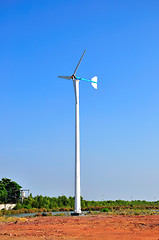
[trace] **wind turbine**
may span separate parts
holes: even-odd
[[[79,82],[80,80],[84,81],[91,82],[91,84],[96,90],[97,88],[97,76],[94,77],[90,80],[75,76],[78,69],[82,59],[84,55],[86,50],[85,49],[74,71],[73,75],[69,76],[59,76],[57,77],[69,80],[73,80],[73,83],[75,95],[75,204],[74,213],[71,215],[80,215],[81,213],[81,209],[80,190],[80,135],[79,116]]]

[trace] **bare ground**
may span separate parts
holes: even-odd
[[[28,219],[24,221],[17,220],[16,222],[0,223],[0,240],[53,240],[58,239],[73,240],[77,239],[82,240],[96,240],[100,239],[113,240],[142,240],[140,239],[149,240],[159,240],[159,215],[141,216],[132,216],[110,215],[93,215],[91,216],[69,217],[54,216],[50,217],[39,217]]]

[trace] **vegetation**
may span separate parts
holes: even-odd
[[[16,207],[13,209],[17,210],[21,210],[24,209],[29,210],[33,210],[37,209],[38,212],[41,208],[42,210],[43,208],[44,212],[58,211],[73,211],[74,209],[74,197],[70,197],[68,198],[65,196],[53,197],[49,197],[38,196],[32,197],[32,195],[29,196],[29,197],[23,200],[23,204],[19,203],[17,203]],[[115,210],[132,210],[130,209],[136,210],[140,209],[141,210],[159,209],[159,201],[153,202],[143,201],[139,200],[131,201],[118,200],[114,201],[109,200],[107,201],[90,201],[84,200],[81,196],[81,206],[83,211],[94,211],[109,212]]]
[[[104,209],[100,211],[92,211],[90,210],[85,213],[85,214],[92,215],[100,214],[111,215],[159,215],[159,211],[158,210],[148,209],[132,209],[126,208],[128,209],[121,208],[117,210],[115,209],[102,208]],[[38,216],[52,216],[52,214],[51,212],[55,209],[48,209],[48,210],[44,208],[40,209],[27,209],[21,208],[23,209],[15,210],[1,210],[0,213],[0,219],[4,216],[14,214],[29,213],[38,213],[34,215],[35,217]],[[67,211],[66,213],[62,212],[54,215],[55,216],[69,216],[69,214]],[[66,210],[70,210],[69,208]],[[31,217],[33,216],[28,216]],[[71,210],[73,210],[72,208]]]
[[[90,215],[100,214],[109,215],[125,215],[123,216],[130,215],[128,216],[132,215],[130,216],[137,215],[159,215],[159,211],[148,209],[150,210],[142,209],[122,209],[118,210],[112,209],[110,210],[97,212],[93,211],[90,211],[85,214]]]
[[[8,222],[6,223],[10,222],[14,222],[14,223],[18,221],[19,222],[24,222],[29,220],[25,218],[9,217],[3,216],[1,217],[0,218],[0,223],[3,222]]]
[[[6,178],[2,178],[2,180],[0,182],[0,203],[15,203],[19,200],[20,196],[20,190],[22,187],[18,184],[10,179]]]
[[[99,211],[104,212],[109,212],[109,209],[107,208],[103,208]]]
[[[43,212],[72,211],[74,210],[74,197],[67,198],[66,196],[52,197],[38,195],[33,197],[31,193],[29,197],[24,199],[22,204],[20,201],[20,192],[21,186],[15,182],[7,178],[3,178],[0,182],[0,203],[17,203],[14,209],[7,211],[4,209],[0,212],[0,216],[8,214],[27,213]],[[98,211],[102,212],[106,214],[114,214],[112,213],[125,214],[130,213],[137,215],[141,213],[148,212],[152,213],[152,210],[159,210],[159,201],[155,201],[151,202],[143,200],[143,201],[139,200],[131,201],[118,200],[114,201],[110,200],[104,201],[90,201],[84,200],[81,196],[81,203],[82,211],[89,211],[91,214],[91,211]]]

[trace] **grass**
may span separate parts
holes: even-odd
[[[93,211],[91,210],[85,214],[88,215],[96,215],[100,214],[105,215],[128,215],[132,216],[139,215],[159,215],[159,211],[157,211],[154,209],[147,209],[133,208],[135,209],[129,208],[125,208],[127,209],[120,207],[122,208],[117,209],[111,208],[104,208],[99,211]],[[40,209],[39,213],[38,213],[34,216],[30,216],[26,218],[24,217],[20,218],[14,217],[10,217],[6,215],[4,215],[4,212],[0,212],[1,213],[0,218],[0,222],[10,222],[23,221],[27,221],[28,218],[42,216],[52,216],[52,214],[51,212],[43,213],[41,212],[45,209]],[[71,214],[67,213],[61,213],[63,212],[53,215],[55,216],[68,216]],[[15,211],[14,209],[13,211]],[[29,212],[31,212],[30,210]]]
[[[15,222],[17,221],[20,222],[18,221],[23,222],[27,221],[27,219],[23,217],[24,218],[10,217],[2,216],[1,218],[0,216],[0,220],[1,224],[3,222],[8,222],[6,223],[11,222]]]
[[[68,214],[64,213],[59,213],[57,214],[53,215],[55,216],[68,216]]]
[[[113,210],[103,209],[103,211],[98,212],[90,211],[86,214],[89,215],[99,214],[108,215],[128,215],[132,216],[135,215],[133,216],[138,215],[159,215],[159,212],[145,209],[123,209],[117,210],[111,209]]]

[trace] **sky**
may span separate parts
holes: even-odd
[[[76,76],[90,79],[94,76],[98,76],[98,90],[94,89],[88,82],[80,82],[80,124],[81,146],[81,195],[88,200],[94,200],[123,199],[127,200],[144,199],[153,201],[159,199],[159,96],[159,1],[155,0],[111,0],[83,0],[79,1],[49,0],[2,0],[0,4],[0,139],[0,178],[7,177],[17,182],[25,189],[30,189],[33,196],[40,195],[54,197],[61,195],[74,196],[75,142],[75,108],[73,84],[69,81],[57,78],[58,75],[72,75],[85,48],[86,53],[77,72]]]

